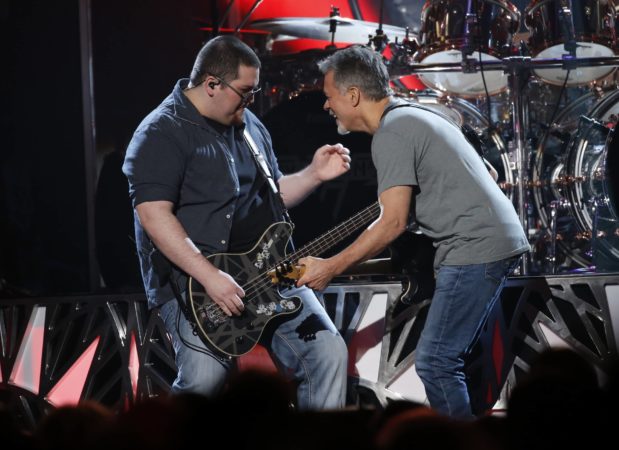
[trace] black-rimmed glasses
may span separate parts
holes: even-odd
[[[246,93],[241,92],[235,88],[230,84],[223,79],[213,74],[209,74],[229,88],[238,95],[241,99],[241,106],[247,106],[253,99],[256,94],[261,91],[261,87],[254,88],[250,91]]]

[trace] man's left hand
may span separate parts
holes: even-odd
[[[324,182],[335,178],[347,172],[350,168],[351,159],[349,150],[340,143],[333,145],[325,145],[319,148],[315,153],[312,160],[311,167],[319,181]]]
[[[328,285],[331,280],[337,273],[334,265],[330,259],[324,259],[310,256],[299,259],[298,265],[306,266],[305,267],[303,276],[297,281],[297,286],[301,286],[306,285],[311,288],[317,290],[324,290]]]

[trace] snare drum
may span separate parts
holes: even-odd
[[[573,24],[577,58],[602,57],[613,57],[616,42],[615,19],[615,0],[580,0],[568,2],[564,2],[557,0],[533,0],[525,10],[525,24],[530,33],[528,43],[529,49],[534,58],[547,59],[561,59],[563,55],[568,54],[565,45],[568,38],[565,31],[569,23],[569,15],[561,15],[562,3],[571,3],[571,15]],[[586,84],[607,76],[616,69],[610,66],[590,67],[581,66],[571,70],[568,75],[562,68],[540,69],[535,70],[535,74],[543,80],[551,84],[572,86]]]
[[[467,36],[466,29],[467,0],[427,0],[423,7],[421,18],[420,42],[421,48],[415,56],[415,60],[425,64],[458,63],[462,62],[462,50],[467,42],[467,37],[471,40],[475,50],[471,57],[482,61],[496,61],[513,54],[512,42],[513,36],[518,30],[520,22],[520,11],[511,3],[504,0],[470,0],[473,6],[477,27]],[[491,96],[507,88],[508,76],[501,71],[495,70],[470,74],[456,72],[419,74],[422,81],[431,88],[465,97],[476,97],[486,95],[486,89]]]

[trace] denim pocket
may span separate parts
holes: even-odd
[[[486,279],[495,281],[497,285],[501,283],[505,277],[509,275],[515,266],[518,259],[518,257],[512,257],[506,259],[486,264],[485,275]]]

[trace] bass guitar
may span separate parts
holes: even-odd
[[[258,342],[267,324],[275,318],[293,314],[302,309],[302,301],[298,296],[285,297],[280,294],[280,288],[293,285],[301,276],[302,268],[297,266],[298,260],[306,256],[319,256],[363,226],[379,216],[380,210],[379,202],[376,202],[289,255],[285,254],[294,227],[286,222],[277,222],[268,227],[252,249],[243,254],[215,254],[207,256],[208,260],[218,268],[232,276],[245,292],[243,313],[238,316],[227,316],[216,302],[211,300],[202,285],[191,277],[188,281],[188,308],[197,333],[205,344],[218,353],[231,356],[240,356],[250,351]]]

